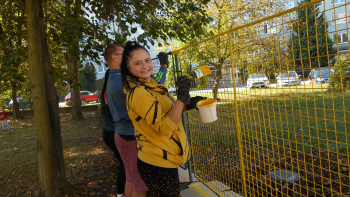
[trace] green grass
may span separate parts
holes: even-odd
[[[15,129],[11,132],[7,131],[0,134],[1,145],[0,146],[0,153],[1,157],[0,167],[2,172],[0,176],[1,185],[0,188],[0,196],[6,196],[10,194],[14,195],[23,193],[21,195],[25,195],[29,190],[30,194],[34,191],[27,187],[22,187],[28,182],[35,183],[30,187],[37,187],[38,175],[32,172],[38,171],[37,161],[36,144],[36,137],[33,133],[33,120],[32,118],[25,122],[19,121],[9,121],[10,125]]]
[[[330,150],[337,152],[346,153],[349,147],[350,134],[347,133],[350,127],[350,104],[349,106],[350,93],[332,92],[328,91],[328,84],[313,84],[313,85],[263,89],[246,89],[237,92],[238,117],[241,125],[242,139],[250,143],[255,143],[251,140],[282,146],[306,152],[316,149]],[[232,91],[227,91],[218,93],[219,101],[218,108],[219,120],[211,124],[205,124],[201,123],[196,113],[190,112],[190,130],[199,130],[202,132],[194,137],[201,142],[200,147],[210,141],[211,145],[219,143],[224,144],[231,143],[231,139],[224,137],[229,133],[236,133],[237,129],[235,120],[234,95]],[[196,96],[198,95],[210,97],[210,93],[203,93],[190,96]],[[210,134],[202,131],[208,130]]]

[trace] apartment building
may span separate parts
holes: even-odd
[[[349,1],[345,0],[325,0],[319,2],[317,6],[318,10],[325,13],[325,18],[328,23],[328,36],[332,39],[334,43],[333,47],[336,48],[340,55],[345,55],[349,50],[348,42],[349,40],[349,21],[350,5]],[[287,10],[288,9],[298,6],[300,2],[299,0],[288,0]]]

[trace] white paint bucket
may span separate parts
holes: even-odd
[[[200,101],[197,103],[197,107],[199,111],[200,115],[200,117],[203,123],[208,123],[216,121],[218,119],[217,110],[217,100],[215,99],[207,99]]]

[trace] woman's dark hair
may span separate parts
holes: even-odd
[[[128,41],[130,42],[127,42],[124,48],[124,50],[121,63],[121,69],[122,79],[124,84],[124,88],[125,86],[126,90],[130,90],[130,86],[128,81],[125,79],[128,77],[138,80],[138,77],[135,76],[128,70],[127,65],[131,56],[131,52],[138,49],[143,49],[149,53],[147,49],[144,47],[133,41]]]
[[[108,69],[105,73],[105,77],[103,87],[101,93],[101,101],[102,105],[105,105],[105,96],[106,88],[109,76],[109,73],[110,69]]]

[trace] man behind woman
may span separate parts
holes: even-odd
[[[109,72],[110,70],[108,69],[105,74],[105,78],[103,88],[101,92],[101,114],[103,122],[103,139],[106,144],[113,152],[119,163],[118,165],[118,169],[116,181],[117,185],[117,196],[115,197],[125,197],[124,191],[125,187],[126,178],[124,165],[122,159],[116,146],[114,140],[115,131],[114,126],[113,118],[108,105],[106,101],[106,89],[109,76]],[[108,61],[109,57],[105,55],[105,60]]]

